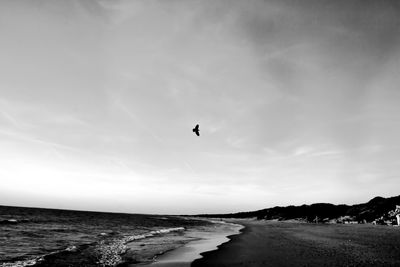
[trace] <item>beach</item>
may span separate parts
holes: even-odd
[[[2,234],[0,240],[7,245],[0,250],[0,266],[6,267],[27,266],[118,266],[122,267],[147,266],[161,267],[262,266],[400,266],[400,227],[366,224],[318,224],[295,221],[273,221],[249,219],[219,219],[190,217],[123,214],[7,207],[2,206]],[[46,245],[48,250],[39,250],[37,244]],[[18,240],[24,240],[22,247]]]
[[[400,266],[400,228],[391,226],[328,224],[312,224],[293,222],[279,222],[248,220],[236,220],[235,222],[245,226],[241,234],[231,236],[229,242],[223,244],[216,250],[202,253],[203,258],[195,260],[191,265],[192,267],[231,266]]]
[[[176,249],[171,250],[156,257],[156,261],[147,266],[162,267],[190,267],[194,260],[202,257],[201,253],[209,251],[217,250],[220,245],[230,241],[230,236],[237,235],[243,227],[242,225],[234,223],[229,223],[219,220],[209,220],[213,223],[213,227],[209,227],[201,229],[199,228],[186,231],[185,235],[193,240]],[[129,266],[131,267],[137,266],[133,264]]]

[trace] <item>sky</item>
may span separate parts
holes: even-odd
[[[398,1],[336,0],[162,1],[104,1],[17,0],[0,2],[0,205],[24,206],[139,213],[177,214],[222,213],[256,210],[275,206],[298,205],[324,202],[351,204],[366,202],[376,196],[390,197],[400,194],[400,6]],[[191,131],[196,123],[200,125],[200,138]]]

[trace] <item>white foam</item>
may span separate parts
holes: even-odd
[[[218,246],[230,240],[228,236],[232,235],[239,234],[241,229],[245,226],[228,222],[220,221],[211,221],[212,223],[221,225],[214,229],[216,230],[208,231],[194,231],[188,234],[189,235],[194,238],[194,240],[179,248],[166,253],[158,257],[156,262],[153,263],[153,265],[167,266],[171,266],[171,264],[176,264],[180,266],[189,266],[194,260],[202,257],[201,254],[203,252],[210,251],[218,249]]]
[[[137,240],[143,239],[157,235],[162,234],[166,234],[172,232],[180,231],[184,231],[186,229],[183,227],[176,227],[174,228],[170,228],[155,230],[149,232],[144,234],[130,236],[123,239],[124,244],[125,243]]]
[[[73,245],[74,246],[70,246],[65,249],[66,251],[70,251],[73,252],[77,250],[77,247]]]
[[[2,263],[0,266],[3,267],[22,267],[35,265],[37,263],[37,259],[32,259],[30,260],[23,261],[19,261],[12,263]]]
[[[109,261],[106,256],[110,253],[104,253],[107,251],[114,251],[115,254],[123,253],[126,249],[126,243],[151,237],[158,235],[166,234],[168,233],[180,231],[185,231],[185,227],[176,227],[174,228],[168,228],[150,231],[150,232],[142,234],[129,236],[124,238],[113,244],[99,249],[99,250],[103,250],[105,258],[104,259],[100,259],[99,263],[103,263]],[[43,257],[37,257],[37,258],[21,261],[10,263],[0,263],[0,267],[19,267],[32,266],[43,260]],[[73,252],[77,250],[77,246],[69,246],[64,250]],[[117,254],[113,262],[114,263],[118,263],[121,259]],[[48,254],[47,255],[60,252],[56,251]],[[106,235],[106,233],[102,233],[99,235]]]

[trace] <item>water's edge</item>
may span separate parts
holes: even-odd
[[[2,245],[0,251],[0,267],[23,267],[27,266],[44,267],[51,267],[55,266],[64,267],[72,266],[103,267],[120,267],[168,263],[180,263],[185,262],[187,267],[196,259],[202,257],[202,253],[215,250],[222,244],[230,241],[229,236],[240,234],[240,229],[244,227],[235,220],[223,220],[216,218],[201,218],[193,216],[127,214],[45,209],[18,207],[0,206],[0,241]],[[175,264],[169,266],[183,266]]]
[[[196,260],[202,258],[204,253],[211,251],[218,250],[221,245],[231,241],[232,237],[242,233],[245,227],[243,225],[226,221],[216,221],[212,219],[208,219],[208,221],[217,225],[215,232],[209,233],[192,240],[180,247],[166,252],[163,254],[156,257],[154,262],[144,266],[152,266],[154,265],[159,267],[163,266],[165,267],[170,266],[189,267]],[[131,267],[138,266],[136,265],[128,265]]]
[[[216,249],[212,250],[204,251],[201,253],[200,252],[201,258],[206,254],[209,252],[217,250],[219,250],[222,245],[227,243],[231,241],[233,237],[237,236],[238,235],[243,234],[246,229],[246,226],[240,224],[236,224],[241,226],[241,228],[240,228],[238,233],[227,236],[226,238],[229,239],[229,240],[225,242],[218,245]],[[200,258],[196,258],[193,262],[196,260],[200,259]]]
[[[23,267],[27,266],[46,267],[58,266],[63,267],[73,266],[108,267],[138,263],[147,264],[153,262],[155,257],[181,246],[195,238],[187,236],[186,232],[207,231],[209,227],[213,228],[213,224],[206,220],[198,220],[187,216],[127,214],[45,209],[0,206],[0,258],[0,267]]]

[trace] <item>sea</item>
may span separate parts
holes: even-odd
[[[112,213],[66,210],[18,207],[0,206],[0,267],[36,266],[40,267],[51,266],[115,266],[119,267],[141,265],[155,261],[157,256],[180,247],[191,241],[201,238],[202,233],[218,232],[219,228],[227,226],[214,221],[184,216],[172,216]]]

